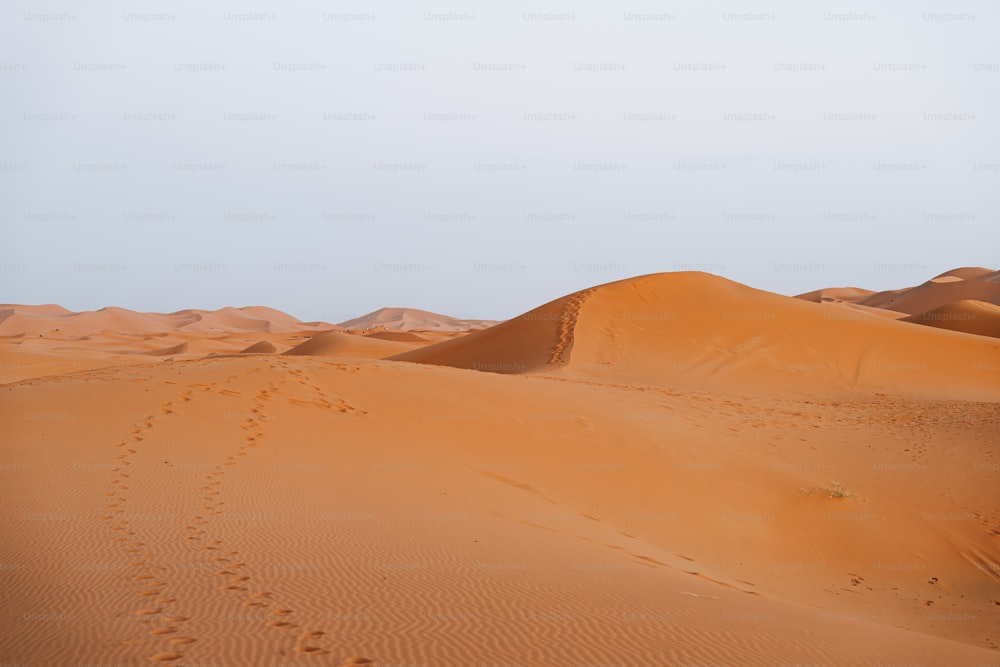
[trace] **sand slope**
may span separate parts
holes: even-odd
[[[157,315],[110,308],[82,319],[55,306],[0,308],[19,333],[0,338],[0,655],[0,665],[369,665],[387,667],[896,665],[983,667],[1000,659],[1000,340],[892,319],[905,314],[839,300],[813,302],[767,293],[704,273],[652,274],[586,289],[482,331],[370,329],[367,336],[326,329],[260,307]],[[992,304],[962,300],[941,307],[939,324],[991,322]],[[963,270],[936,278],[944,286],[996,276]],[[73,325],[38,336],[24,333],[59,321]],[[102,321],[124,328],[83,333]]]
[[[252,354],[271,353],[275,353],[277,350],[274,344],[269,341],[263,340],[255,343],[247,347],[240,351],[241,354]]]
[[[1000,306],[975,300],[960,300],[933,309],[927,312],[905,318],[903,321],[934,327],[993,337],[1000,338]]]
[[[412,349],[414,345],[403,342],[360,336],[338,331],[332,331],[320,334],[286,351],[285,355],[330,356],[356,358],[381,359]]]
[[[840,288],[826,288],[802,294],[796,296],[796,298],[814,302],[833,301],[842,301],[855,303],[876,293],[874,291],[853,287],[844,287]]]
[[[5,386],[5,425],[0,554],[0,658],[18,664],[342,665],[365,657],[375,665],[845,665],[912,664],[972,667],[996,662],[1000,506],[994,488],[1000,418],[996,405],[881,398],[854,403],[747,398],[725,393],[644,388],[533,375],[504,375],[398,362],[333,360],[306,356],[250,356],[186,361],[91,371]]]
[[[1000,400],[1000,374],[984,371],[1000,363],[1000,344],[992,340],[974,340],[931,329],[862,314],[848,317],[817,304],[764,292],[708,274],[691,272],[651,275],[607,284],[571,295],[490,329],[397,355],[393,359],[499,372],[535,372],[559,369],[564,375],[620,381],[737,390],[753,393],[794,393],[845,394],[855,391],[904,393],[929,397]]]
[[[408,308],[382,308],[360,317],[343,322],[337,325],[342,328],[353,330],[365,330],[377,327],[399,331],[427,330],[450,331],[464,331],[483,328],[493,325],[496,321],[486,320],[472,320],[460,319],[423,310]]]
[[[334,326],[323,322],[304,323],[287,314],[272,308],[260,307],[228,308],[212,311],[190,309],[168,314],[156,313],[141,313],[122,308],[108,307],[99,310],[76,313],[57,306],[8,305],[0,305],[0,336],[39,335],[57,331],[67,335],[83,336],[105,331],[134,334],[145,333],[161,333],[170,331],[211,332],[267,332],[282,333],[305,330],[329,330]]]
[[[971,268],[964,268],[947,272],[916,287],[876,293],[857,302],[862,305],[884,308],[912,315],[924,313],[956,301],[967,300],[975,300],[1000,305],[1000,284],[989,279],[996,274],[989,269]]]

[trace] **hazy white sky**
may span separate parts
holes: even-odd
[[[0,302],[59,303],[76,310],[112,305],[155,311],[257,304],[275,306],[301,318],[340,321],[383,306],[413,306],[460,316],[505,318],[583,287],[644,273],[698,268],[786,295],[844,283],[879,289],[915,284],[956,265],[1000,266],[1000,128],[1000,6],[992,2],[553,2],[544,4],[373,2],[128,3],[4,1],[0,15]]]

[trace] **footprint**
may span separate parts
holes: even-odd
[[[181,654],[175,653],[157,653],[150,657],[150,660],[158,662],[171,661],[177,660],[181,658]]]
[[[301,646],[295,646],[293,649],[294,652],[318,655],[330,653],[329,652],[319,647],[306,645]]]
[[[147,616],[154,615],[162,613],[163,609],[161,608],[154,608],[150,609],[144,609],[135,611],[134,614],[138,616]]]

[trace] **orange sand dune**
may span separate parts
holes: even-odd
[[[216,355],[237,354],[256,344],[268,344],[274,346],[274,352],[284,351],[312,337],[316,332],[310,331],[281,333],[227,332],[196,333],[175,330],[160,333],[146,334],[121,334],[102,332],[86,336],[64,335],[60,332],[50,332],[42,336],[0,336],[0,383],[29,378],[116,365],[126,365],[150,363],[150,356],[193,359],[212,354]]]
[[[951,333],[875,317],[841,317],[823,305],[760,291],[708,274],[689,272],[645,276],[599,286],[555,301],[490,329],[397,355],[393,359],[507,373],[559,370],[563,375],[625,382],[734,390],[760,394],[805,393],[843,395],[856,391],[903,393],[928,397],[1000,400],[998,375],[976,370],[1000,363],[1000,343],[955,336]]]
[[[374,338],[384,340],[407,342],[429,342],[427,338],[411,331],[402,331],[382,329],[367,331],[363,335],[368,338]]]
[[[108,307],[95,311],[75,313],[57,306],[40,306],[0,305],[0,336],[35,335],[56,332],[72,335],[88,335],[104,331],[133,334],[154,333],[182,330],[201,333],[250,331],[284,333],[303,330],[331,330],[333,326],[323,322],[304,323],[278,310],[262,307],[228,308],[212,311],[187,309],[168,314],[156,313],[141,313],[121,308]]]
[[[963,280],[974,279],[982,279],[997,273],[992,269],[980,267],[962,267],[947,271],[934,277],[933,280],[949,277],[958,278]]]
[[[287,355],[330,356],[353,358],[381,359],[412,349],[414,345],[403,342],[360,336],[338,331],[333,331],[320,334],[300,344],[284,353]]]
[[[154,356],[164,356],[181,354],[187,351],[188,347],[188,342],[183,342],[175,345],[137,353],[140,354]]]
[[[854,303],[874,294],[874,291],[853,287],[843,287],[839,288],[826,288],[798,295],[795,297],[813,302],[836,301],[842,301]]]
[[[990,277],[994,275],[989,269],[965,268],[945,273],[916,287],[879,292],[857,302],[862,305],[884,308],[912,315],[924,313],[956,301],[967,300],[975,300],[1000,305],[1000,283],[990,281]]]
[[[262,340],[251,345],[240,351],[241,354],[275,353],[277,351],[274,344],[266,340]]]
[[[382,308],[366,315],[340,323],[339,327],[352,330],[364,330],[376,327],[381,327],[398,331],[427,330],[454,331],[464,331],[472,329],[479,329],[493,325],[496,321],[484,320],[466,320],[421,310],[408,308]]]
[[[648,275],[586,289],[484,330],[370,328],[366,336],[305,323],[263,307],[155,314],[106,309],[79,320],[73,313],[6,307],[0,354],[0,665],[311,665],[391,667],[777,665],[984,667],[1000,660],[1000,340],[892,319],[906,314],[838,300],[816,302],[772,294],[703,273]],[[942,314],[996,312],[990,303],[959,301],[940,306]],[[992,278],[994,273],[938,276],[935,289]],[[102,322],[135,329],[85,331]]]
[[[996,662],[1000,507],[995,484],[1000,416],[998,405],[866,396],[855,402],[767,398],[536,375],[506,375],[400,362],[266,355],[181,361],[96,370],[5,385],[1,520],[0,656],[11,664],[376,665],[919,665],[972,667]],[[621,282],[609,298],[648,293],[642,280]],[[605,302],[598,289],[580,308],[580,325],[598,316],[587,304]],[[704,277],[689,274],[678,285],[706,287]],[[744,297],[746,288],[723,281],[716,287]]]
[[[907,317],[903,321],[916,323],[928,326],[992,337],[1000,338],[1000,306],[975,300],[960,300],[918,315]]]

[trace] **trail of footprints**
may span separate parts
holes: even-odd
[[[356,407],[339,397],[331,397],[318,385],[313,383],[303,370],[296,368],[290,368],[282,363],[281,367],[285,373],[296,380],[298,384],[309,388],[315,397],[313,401],[306,401],[289,397],[288,401],[296,405],[313,406],[328,409],[333,409],[341,413],[355,415],[364,415],[368,413]]]
[[[128,435],[117,443],[116,463],[111,471],[105,503],[106,512],[100,518],[108,522],[113,541],[118,543],[128,561],[130,576],[136,587],[136,595],[142,602],[133,613],[135,617],[147,621],[149,636],[162,640],[159,651],[150,655],[150,661],[165,662],[179,660],[182,656],[180,648],[197,640],[180,632],[188,617],[169,612],[168,608],[177,600],[168,593],[164,575],[168,569],[158,562],[154,551],[137,535],[126,513],[132,459],[154,427],[156,420],[174,414],[174,401],[166,401],[159,406],[159,417],[152,413],[144,415],[133,426]],[[183,391],[177,398],[177,402],[183,403],[191,400],[191,391]]]
[[[293,610],[277,605],[270,591],[255,590],[246,563],[241,561],[238,551],[226,549],[221,539],[211,539],[210,529],[213,519],[219,520],[225,512],[225,503],[220,498],[226,473],[266,441],[265,425],[269,418],[266,413],[266,404],[282,390],[278,384],[270,383],[267,388],[258,391],[240,428],[244,432],[240,446],[204,477],[200,486],[202,507],[184,524],[185,540],[198,544],[213,566],[220,593],[243,598],[243,607],[262,612],[265,628],[296,632],[299,628],[293,621]],[[126,518],[128,467],[133,465],[132,456],[154,426],[155,419],[175,415],[175,401],[166,401],[159,406],[160,417],[145,415],[118,445],[120,449],[106,496],[107,513],[102,518],[109,521],[135,573],[132,577],[138,587],[137,595],[145,601],[153,599],[134,612],[135,616],[149,621],[148,636],[162,641],[158,651],[148,656],[152,662],[172,662],[183,659],[182,648],[198,640],[181,632],[184,623],[189,617],[169,612],[168,607],[178,601],[166,592],[167,584],[163,579],[167,568],[157,563],[154,553],[137,535]],[[331,399],[319,386],[311,383],[302,371],[280,364],[280,369],[311,389],[316,399],[307,404],[349,414],[367,414],[342,399]],[[332,652],[320,645],[327,633],[316,629],[307,629],[297,633],[291,652],[300,655],[324,655]],[[241,395],[231,390],[218,388],[215,383],[191,385],[178,395],[176,403],[190,402],[194,389],[226,395]],[[362,665],[372,662],[366,658],[352,657],[344,661],[343,665]]]
[[[579,312],[583,304],[596,288],[591,288],[577,293],[567,299],[559,315],[558,338],[549,358],[549,365],[561,366],[568,362],[567,354],[573,339],[573,334]]]

